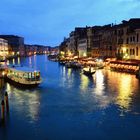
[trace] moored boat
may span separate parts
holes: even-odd
[[[78,69],[82,68],[81,64],[77,63],[79,62],[75,62],[71,61],[73,62],[68,62],[64,65],[68,68],[71,68]]]
[[[91,75],[95,74],[96,70],[91,68],[84,68],[83,70],[83,74],[85,74],[87,76],[93,76]]]
[[[21,66],[11,66],[13,67],[8,67],[7,71],[6,78],[7,81],[22,87],[23,86],[29,87],[33,87],[39,85],[41,82],[42,81],[40,75],[40,71],[36,70],[35,69]]]

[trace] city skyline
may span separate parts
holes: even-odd
[[[43,1],[37,0],[33,1],[33,0],[28,1],[26,0],[15,0],[13,1],[7,0],[1,2],[0,17],[1,17],[0,21],[0,28],[1,26],[0,34],[13,34],[25,37],[25,43],[34,44],[39,44],[46,45],[55,46],[60,44],[64,37],[67,37],[72,30],[76,27],[92,26],[97,25],[102,25],[114,23],[119,24],[123,20],[127,20],[131,18],[138,18],[140,14],[138,11],[140,4],[139,0],[110,0],[102,1],[104,0],[99,0],[95,2],[91,0],[87,0],[86,2],[82,0],[61,1],[55,0],[47,0],[49,1],[41,0]]]

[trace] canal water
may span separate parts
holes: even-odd
[[[9,102],[10,110],[9,115],[6,115],[5,124],[0,124],[0,140],[70,140],[117,140],[121,139],[126,140],[136,140],[140,139],[140,81],[133,75],[109,71],[110,70],[97,70],[93,78],[89,78],[84,75],[79,71],[68,69],[60,65],[56,62],[52,62],[48,60],[46,55],[40,55],[36,56],[14,60],[9,63],[25,65],[29,67],[33,67],[40,70],[43,81],[41,85],[34,89],[21,89],[7,83],[6,84],[6,89],[8,93],[9,97]],[[2,97],[0,95],[0,100]]]

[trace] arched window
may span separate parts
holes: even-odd
[[[130,49],[130,55],[132,55],[132,49]]]
[[[129,53],[127,48],[126,53],[128,54]]]
[[[135,55],[135,50],[133,48],[133,55]]]

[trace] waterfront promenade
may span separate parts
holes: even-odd
[[[140,128],[139,129],[140,121],[140,83],[138,79],[133,75],[124,73],[116,72],[104,69],[102,70],[97,70],[92,79],[82,74],[81,70],[75,70],[61,65],[57,62],[48,61],[47,55],[40,55],[38,56],[34,56],[21,59],[20,63],[29,67],[35,67],[40,70],[43,81],[37,88],[33,89],[21,89],[7,83],[5,88],[8,93],[9,97],[9,117],[6,118],[5,126],[0,125],[0,139],[5,140],[12,140],[10,139],[19,140],[17,139],[23,140],[27,139],[34,140],[59,140],[78,140],[76,139],[85,140],[97,139],[100,140],[114,140],[123,139],[132,140],[140,138],[139,134]],[[9,62],[12,64],[13,62],[18,63],[18,60]]]

